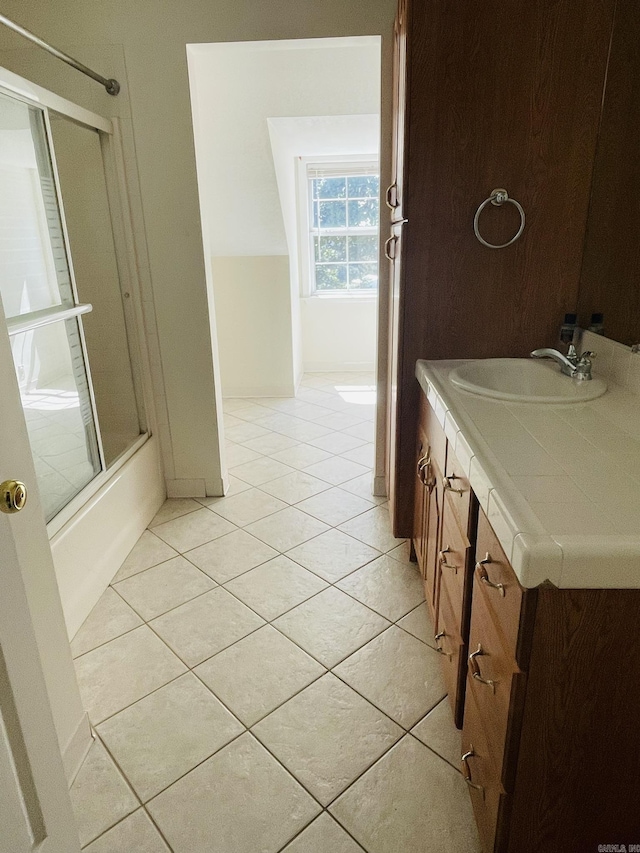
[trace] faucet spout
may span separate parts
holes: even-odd
[[[576,371],[576,363],[560,352],[558,350],[550,348],[541,348],[535,350],[530,353],[531,357],[536,358],[549,358],[555,361],[561,366],[561,372],[568,376],[573,376]]]

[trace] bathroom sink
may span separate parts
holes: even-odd
[[[552,362],[531,359],[500,358],[473,361],[454,369],[448,376],[454,387],[482,396],[513,402],[547,403],[562,404],[582,402],[594,399],[605,393],[607,386],[604,380],[597,378],[586,381],[578,381],[561,373],[559,366]]]

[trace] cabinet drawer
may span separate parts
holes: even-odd
[[[445,467],[447,447],[447,440],[444,431],[439,422],[433,409],[427,399],[425,395],[420,393],[420,408],[419,429],[421,434],[427,441],[430,452],[431,458],[437,465],[440,471],[444,471]]]
[[[454,514],[448,511],[448,506],[444,513],[441,545],[438,555],[438,569],[441,579],[441,583],[446,586],[454,612],[458,614],[458,630],[461,631],[461,623],[463,611],[463,599],[467,560],[470,544],[467,537],[460,528]]]
[[[460,768],[468,787],[479,832],[483,853],[493,853],[496,848],[496,837],[500,815],[505,808],[508,799],[495,771],[490,748],[480,718],[480,712],[472,696],[468,691],[465,706],[465,715],[462,736],[462,747]]]
[[[474,576],[474,590],[479,594],[484,593],[483,597],[497,629],[502,635],[505,646],[512,650],[515,658],[516,654],[522,604],[523,592],[494,532],[482,510],[480,510],[478,521],[476,564]]]
[[[439,591],[438,602],[438,608],[435,639],[438,650],[440,654],[443,674],[456,725],[460,726],[463,697],[461,691],[461,671],[462,659],[465,649],[459,632],[460,614],[453,609],[445,587],[441,586]]]
[[[454,511],[463,530],[467,531],[470,512],[471,494],[471,487],[466,473],[455,455],[450,442],[447,449],[447,454],[443,484],[448,506]]]
[[[498,633],[488,608],[484,590],[474,590],[468,652],[467,695],[473,693],[495,765],[496,772],[504,784],[506,778],[503,768],[505,752],[512,716],[519,704],[519,693],[523,690],[526,677],[517,667],[512,650],[505,647],[502,636]]]

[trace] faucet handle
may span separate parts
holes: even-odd
[[[580,355],[580,360],[586,359],[593,360],[595,359],[597,355],[595,352],[591,351],[585,351]]]

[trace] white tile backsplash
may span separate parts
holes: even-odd
[[[635,394],[640,394],[640,353],[632,353],[630,347],[585,330],[583,334],[581,346],[582,351],[590,350],[596,353],[597,357],[595,361],[593,370],[595,375],[599,375]]]

